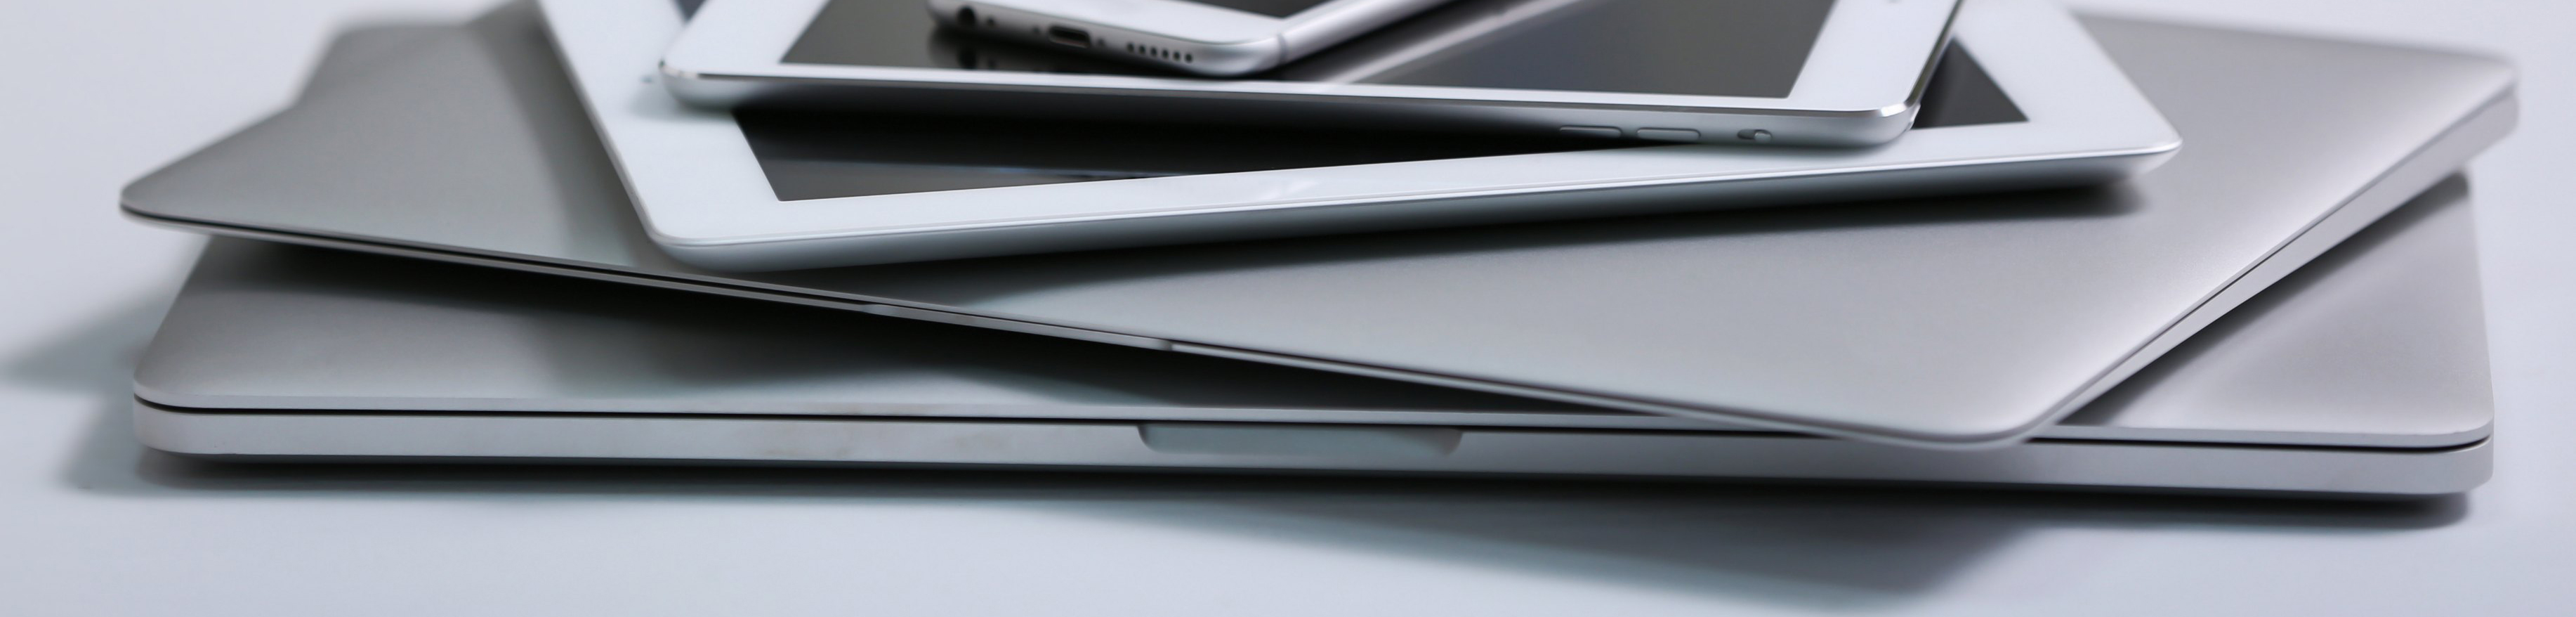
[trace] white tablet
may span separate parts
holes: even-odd
[[[684,105],[659,84],[658,60],[686,17],[684,5],[616,0],[545,0],[542,5],[563,55],[655,242],[683,261],[718,270],[771,270],[1341,232],[2086,184],[2114,180],[2154,166],[2180,147],[2177,134],[2065,11],[2038,0],[1988,0],[1969,4],[1958,17],[1959,38],[1928,91],[1917,130],[1885,146],[1868,149],[1737,148],[1693,145],[1619,147],[1621,142],[1493,139],[1257,129],[1168,131],[1152,125],[1033,123],[769,110],[711,111]]]

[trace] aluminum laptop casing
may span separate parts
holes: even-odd
[[[136,378],[138,435],[153,447],[186,454],[282,461],[369,459],[992,466],[1069,469],[1556,475],[1970,483],[2070,488],[2421,495],[2463,491],[2486,478],[2491,411],[2474,244],[2464,182],[2449,181],[2256,298],[2113,392],[2028,444],[1982,451],[1921,450],[1758,430],[1714,430],[1690,420],[1249,363],[715,296],[236,239],[210,244],[140,364]]]
[[[2511,127],[2511,71],[2493,60],[2422,50],[2099,18],[2086,24],[2193,146],[2154,173],[2104,189],[1415,232],[747,275],[716,274],[675,263],[643,237],[618,180],[527,7],[512,6],[350,79],[323,85],[293,108],[134,183],[123,197],[128,212],[145,219],[221,233],[657,285],[1506,393],[1583,404],[1918,445],[1997,446],[2028,437],[2064,417],[2264,286],[2442,177]]]

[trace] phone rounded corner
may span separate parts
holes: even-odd
[[[1811,132],[1796,143],[1832,147],[1867,148],[1885,145],[1894,142],[1912,130],[1914,122],[1920,111],[1919,105],[1910,101],[1874,108],[1862,108],[1831,112],[1821,114],[1833,128],[1826,128],[1819,132]]]
[[[702,72],[681,69],[678,73],[666,68],[658,80],[663,88],[673,99],[693,107],[713,109],[729,109],[752,97],[762,86],[754,81],[728,79]]]
[[[667,56],[656,62],[656,72],[660,79],[674,81],[698,81],[706,78],[707,72],[701,69],[689,68],[676,63],[671,58]]]
[[[1921,106],[1919,99],[1911,99],[1882,106],[1869,112],[1879,118],[1909,122],[1919,113]]]
[[[1866,122],[1885,122],[1908,121],[1921,110],[1921,96],[1917,93],[1898,93],[1890,92],[1864,97],[1857,96],[1835,97],[1839,100],[1820,101],[1809,107],[1810,113],[1827,118]]]
[[[1867,125],[1860,138],[1874,145],[1892,142],[1912,130],[1914,124],[1920,115],[1921,105],[1918,100],[1907,100],[1871,110],[1861,115],[1861,123]]]
[[[1202,51],[1206,62],[1198,62],[1199,58],[1191,58],[1180,68],[1204,76],[1233,78],[1246,76],[1277,68],[1287,62],[1287,42],[1284,35],[1275,34],[1269,37],[1231,43],[1212,43]]]

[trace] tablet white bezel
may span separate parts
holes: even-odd
[[[1885,146],[1866,149],[1743,148],[1682,145],[1102,181],[789,201],[779,200],[731,114],[685,106],[663,89],[657,64],[683,18],[672,4],[606,0],[542,0],[559,47],[655,242],[684,255],[805,240],[899,235],[1131,218],[1613,188],[2153,154],[2177,149],[2180,138],[2064,10],[2036,0],[1979,0],[1960,12],[1962,39],[1992,79],[2009,95],[2029,121],[1918,130]]]
[[[665,47],[663,60],[669,72],[701,79],[806,79],[1044,88],[1203,92],[1239,95],[1296,95],[1456,101],[1504,101],[1573,106],[1635,106],[1790,115],[1878,118],[1902,114],[1910,108],[1915,90],[1953,25],[1952,20],[1963,0],[1836,1],[1789,96],[1781,98],[1711,96],[1240,80],[1214,81],[1199,79],[784,63],[787,51],[830,0],[763,0],[756,2],[710,2]]]

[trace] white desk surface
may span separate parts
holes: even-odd
[[[1140,615],[1851,613],[1974,615],[2576,614],[2576,325],[2576,210],[2564,195],[2576,154],[2576,69],[2576,5],[2542,0],[2460,3],[2413,0],[2086,0],[2084,6],[2131,14],[2482,49],[2512,57],[2523,70],[2523,128],[2474,164],[2502,438],[2495,481],[2463,498],[2414,505],[2368,506],[1977,493],[1475,483],[718,470],[444,468],[270,469],[200,465],[142,451],[126,429],[130,365],[201,240],[121,220],[113,207],[122,183],[284,105],[337,27],[393,19],[460,19],[485,0],[264,0],[255,2],[15,1],[0,24],[0,57],[10,58],[0,119],[0,395],[0,613],[15,615],[989,614]]]

